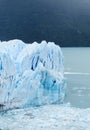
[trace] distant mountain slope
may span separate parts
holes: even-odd
[[[39,42],[43,40],[52,41],[53,41],[62,46],[90,46],[90,1],[88,0],[40,0],[0,0],[0,39],[3,40],[8,40],[17,38],[22,40],[26,42],[30,42],[37,41]]]

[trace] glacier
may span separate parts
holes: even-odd
[[[60,47],[54,43],[53,42],[49,42],[43,41],[40,43],[35,42],[31,44],[25,44],[23,41],[15,39],[17,40],[11,40],[7,42],[6,41],[2,42],[0,40],[0,108],[2,109],[19,108],[23,108],[31,106],[38,106],[46,104],[61,103],[63,102],[65,95],[66,82],[64,76],[63,55]]]

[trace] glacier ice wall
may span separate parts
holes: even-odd
[[[7,108],[26,107],[33,105],[41,105],[46,104],[59,103],[63,102],[63,101],[65,94],[65,87],[66,85],[63,72],[64,71],[63,62],[63,55],[59,46],[55,45],[54,43],[43,41],[40,44],[35,42],[31,44],[26,44],[23,42],[19,40],[10,40],[12,41],[4,42],[0,42],[0,106]]]

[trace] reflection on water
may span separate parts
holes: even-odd
[[[63,53],[65,58],[65,75],[67,82],[67,88],[65,102],[70,102],[71,104],[71,106],[83,108],[90,108],[90,59],[89,61],[90,53],[90,48],[62,48]]]

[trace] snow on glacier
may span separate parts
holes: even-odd
[[[27,107],[33,105],[39,105],[46,104],[59,103],[63,102],[63,101],[65,94],[65,90],[66,84],[64,76],[63,57],[62,51],[61,51],[60,47],[54,44],[54,43],[43,41],[40,43],[35,42],[31,44],[26,44],[23,42],[19,40],[10,40],[12,41],[4,42],[0,42],[0,105],[5,108]]]

